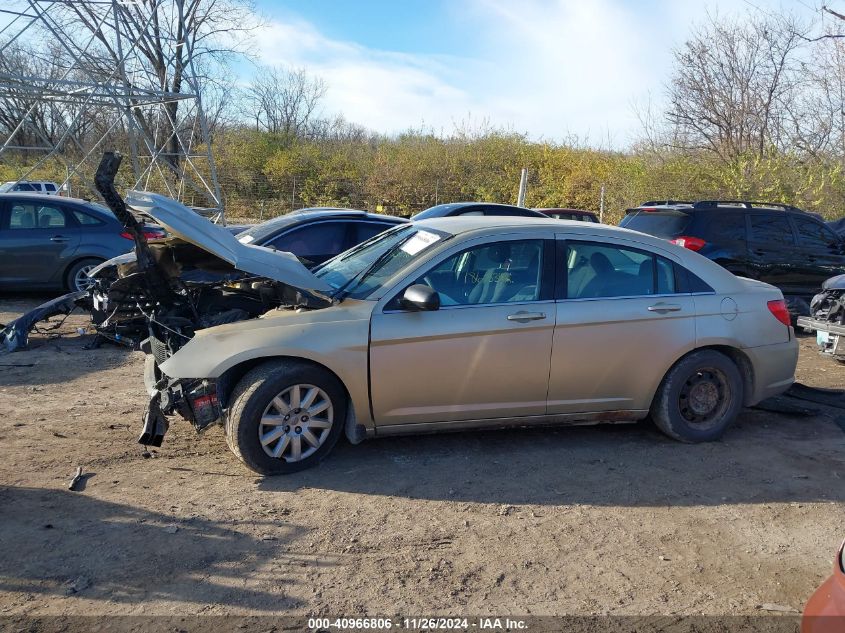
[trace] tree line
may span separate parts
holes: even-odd
[[[238,89],[227,75],[230,57],[247,51],[221,46],[219,36],[231,26],[212,0],[193,0],[195,44],[209,49],[198,61],[203,65],[203,89],[226,211],[230,217],[264,218],[304,206],[340,205],[405,215],[438,203],[465,199],[515,203],[521,168],[530,170],[526,205],[534,207],[571,207],[598,211],[601,188],[605,188],[606,221],[617,221],[626,208],[650,199],[755,199],[795,204],[833,219],[845,212],[845,50],[839,13],[823,8],[825,19],[803,22],[791,14],[753,11],[741,16],[709,15],[674,52],[673,72],[667,79],[664,109],[640,108],[641,138],[625,151],[598,149],[570,140],[538,142],[521,133],[487,126],[460,126],[446,134],[420,128],[385,137],[338,117],[321,116],[321,107],[328,85],[304,69],[262,68],[251,83]],[[22,42],[3,56],[2,67],[20,66],[25,73],[57,73],[65,62],[60,49],[48,47],[33,55]],[[73,118],[81,139],[101,133],[104,126],[111,126],[111,144],[121,147],[121,125],[113,125],[106,112],[96,110]],[[51,115],[49,104],[35,104],[41,134],[61,134],[63,121]],[[2,157],[0,180],[10,179],[33,159],[22,152]],[[4,100],[0,105],[0,130],[16,118],[14,108],[33,106]],[[47,162],[37,175],[64,181],[64,175]],[[194,113],[175,110],[167,114],[192,127]],[[141,121],[144,111],[138,108],[135,123],[155,129],[153,120]],[[162,64],[151,36],[150,64]],[[221,6],[246,10],[244,4],[230,0]],[[173,87],[172,73],[160,73],[166,86]],[[218,37],[204,36],[211,24]],[[185,65],[179,58],[166,64]],[[63,152],[81,151],[69,145]],[[178,161],[179,147],[171,149]]]

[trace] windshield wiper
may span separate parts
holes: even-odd
[[[354,282],[361,282],[367,276],[385,262],[398,246],[405,242],[405,239],[393,248],[389,248],[376,258],[373,263],[363,269],[343,284],[333,293],[332,298],[341,301],[352,291]]]

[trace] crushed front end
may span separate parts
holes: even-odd
[[[822,291],[814,297],[810,305],[811,311],[811,317],[798,317],[797,325],[811,332],[815,332],[817,344],[821,353],[832,357],[841,362],[845,362],[845,275],[839,275],[828,280],[823,284]]]

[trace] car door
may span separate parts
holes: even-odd
[[[63,282],[62,275],[66,267],[70,262],[78,245],[79,237],[74,220],[62,205],[54,204],[46,196],[43,202],[30,199],[13,200],[7,201],[0,232],[0,283],[14,285],[36,284],[41,285],[59,285]]]
[[[793,223],[798,241],[798,247],[803,255],[801,259],[800,281],[802,294],[815,294],[821,287],[823,282],[827,279],[845,272],[845,241],[836,234],[822,222],[814,218],[792,215],[791,219]]]
[[[549,369],[549,360],[554,324],[554,306],[552,285],[554,242],[539,234],[485,238],[472,244],[457,246],[430,264],[416,279],[409,279],[387,297],[383,308],[377,307],[372,318],[370,360],[372,406],[376,426],[509,418],[545,414]],[[411,283],[425,283],[439,292],[442,307],[434,311],[409,311],[400,306],[399,297]]]
[[[804,264],[801,251],[797,248],[792,228],[786,213],[778,210],[778,212],[751,212],[747,213],[748,239],[748,273],[750,277],[774,285],[785,292],[800,288],[800,270]]]
[[[566,238],[561,236],[558,249],[558,284],[548,400],[548,414],[573,414],[612,411],[639,411],[648,409],[656,385],[674,361],[695,346],[695,305],[692,295],[680,292],[674,262],[633,242]]]

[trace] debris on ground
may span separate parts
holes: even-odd
[[[83,477],[83,470],[81,466],[78,466],[75,474],[69,484],[68,487],[69,490],[72,491],[76,490],[78,485],[82,481]]]
[[[790,397],[836,408],[845,409],[845,390],[812,387],[796,382],[790,388],[786,393]]]
[[[82,305],[88,297],[87,291],[79,291],[69,293],[44,303],[7,324],[0,332],[0,341],[5,347],[8,352],[20,351],[28,346],[29,333],[37,328],[37,324],[54,316],[63,315],[63,319],[43,331],[48,332],[59,328],[70,313]]]

